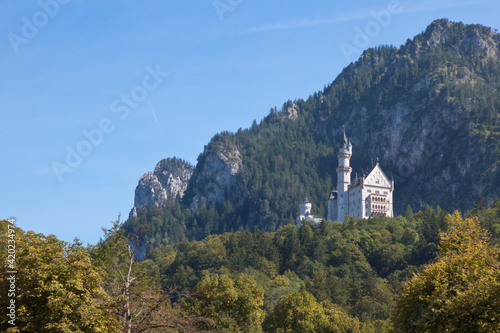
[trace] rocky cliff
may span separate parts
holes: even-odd
[[[225,201],[236,191],[234,187],[236,175],[242,167],[242,161],[240,153],[236,146],[221,142],[213,141],[205,147],[204,152],[198,162],[197,167],[193,175],[190,185],[193,190],[193,195],[190,199],[190,206],[191,210],[196,210],[202,201],[209,205]]]
[[[136,217],[138,208],[147,208],[152,206],[163,207],[168,200],[172,201],[183,197],[194,170],[194,167],[187,162],[176,158],[168,158],[159,162],[155,168],[154,173],[146,172],[140,179],[135,191],[134,205],[128,217]]]

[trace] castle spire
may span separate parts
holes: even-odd
[[[346,147],[347,147],[348,143],[348,138],[347,140],[345,129],[345,125],[343,125],[343,138],[344,136],[343,142],[343,146]]]

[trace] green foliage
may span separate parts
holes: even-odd
[[[135,323],[133,325],[133,319],[137,319],[133,312],[145,305],[141,296],[148,287],[148,276],[144,273],[143,264],[136,262],[134,256],[134,252],[128,240],[124,235],[124,232],[118,219],[113,225],[111,229],[107,229],[103,228],[104,233],[104,237],[92,250],[92,255],[95,265],[104,269],[104,285],[106,290],[114,302],[113,309],[125,332],[130,332]]]
[[[226,332],[262,332],[261,325],[264,318],[264,313],[262,310],[264,292],[262,288],[258,286],[252,278],[245,274],[238,274],[234,279],[227,275],[220,275],[216,274],[204,277],[197,285],[190,301],[185,303],[184,307],[193,312],[201,316],[216,319],[216,329],[222,329]]]
[[[358,320],[349,316],[345,311],[338,307],[327,301],[320,303],[317,302],[313,295],[306,291],[291,294],[282,299],[277,305],[271,315],[267,317],[264,325],[267,332],[287,333],[298,332],[310,333],[345,332],[369,332]]]
[[[348,218],[343,224],[324,220],[317,228],[306,223],[298,229],[295,225],[288,225],[272,233],[261,231],[257,229],[211,236],[201,241],[185,242],[159,248],[151,252],[148,260],[158,263],[164,290],[174,284],[192,291],[207,276],[245,273],[251,275],[254,281],[264,289],[263,309],[268,317],[275,312],[279,303],[290,295],[304,291],[312,294],[318,303],[329,302],[341,308],[352,318],[357,318],[364,326],[365,331],[388,332],[390,328],[389,318],[399,293],[406,281],[412,278],[413,274],[421,272],[421,267],[435,259],[439,251],[440,233],[451,228],[445,221],[447,216],[439,207],[435,209],[428,207],[423,211],[416,212],[409,220],[403,217],[393,218],[374,217],[369,219]],[[478,219],[492,230],[500,230],[499,207],[482,210]],[[499,241],[497,235],[492,241]]]
[[[420,264],[434,258],[435,254],[429,257],[429,246],[437,250],[437,245],[423,235],[428,233],[426,224],[441,226],[445,215],[429,207],[426,214],[419,212],[411,220],[378,217],[367,219],[349,218],[345,223],[323,222],[317,228],[305,223],[301,228],[288,224],[272,234],[255,229],[251,232],[243,231],[210,236],[201,241],[185,242],[159,248],[149,253],[150,260],[158,263],[164,290],[174,284],[192,290],[207,274],[246,273],[251,275],[265,291],[264,310],[269,315],[281,299],[292,293],[305,290],[311,293],[320,301],[329,301],[342,307],[351,315],[367,323],[387,320],[399,289],[403,283]]]
[[[8,332],[116,332],[119,328],[118,323],[109,311],[110,299],[102,287],[101,270],[92,264],[90,256],[77,240],[72,245],[59,240],[53,235],[47,236],[30,231],[26,233],[16,227],[15,241],[16,249],[16,313],[15,328],[7,323],[8,317],[4,316],[0,317],[0,326],[4,332],[10,326]],[[0,278],[0,283],[2,295],[0,299],[1,308],[6,310],[9,300],[7,296],[8,284],[6,267],[2,264]],[[0,257],[2,263],[6,262],[6,249],[0,248]],[[7,244],[5,233],[0,234],[0,244]]]
[[[397,332],[415,332],[430,331],[434,332],[449,331],[472,332],[497,332],[500,328],[500,249],[488,246],[488,237],[485,231],[480,226],[477,218],[462,219],[460,213],[456,212],[446,218],[448,230],[440,233],[440,254],[436,262],[428,265],[422,273],[416,276],[406,285],[394,311],[393,322]]]
[[[409,219],[413,218],[414,214],[412,209],[410,205],[408,204],[406,208],[405,209],[403,216],[407,219]]]
[[[78,242],[71,245],[58,241],[55,237],[18,232],[19,292],[18,322],[20,331],[63,332],[147,331],[152,332],[205,330],[235,332],[389,332],[393,329],[389,318],[392,311],[395,331],[443,331],[453,325],[461,325],[468,331],[491,332],[498,330],[500,287],[500,250],[488,245],[489,238],[494,244],[500,241],[500,204],[495,203],[492,208],[474,209],[464,214],[468,217],[464,221],[458,213],[448,217],[439,207],[417,212],[411,217],[358,219],[350,216],[344,223],[325,221],[318,226],[306,223],[299,228],[289,224],[273,232],[265,232],[257,229],[213,235],[202,240],[165,245],[150,251],[145,261],[137,262],[133,256],[134,250],[117,220],[110,229],[105,229],[104,239],[95,246],[84,249]],[[7,286],[4,271],[0,276],[0,286],[4,293]],[[5,238],[6,224],[0,222],[0,230]],[[0,255],[5,261],[6,246],[0,248]],[[491,232],[490,239],[480,225]],[[6,300],[1,298],[0,305],[4,308]]]
[[[301,290],[305,288],[304,282],[294,273],[290,271],[286,271],[284,275],[278,275],[273,279],[267,282],[264,303],[264,307],[267,314],[271,313],[281,298],[285,296]]]
[[[111,301],[108,306],[110,310],[119,323],[121,331],[128,333],[133,332],[162,332],[173,329],[178,330],[192,329],[197,322],[204,319],[189,318],[183,311],[171,307],[170,298],[176,295],[162,291],[159,286],[156,265],[151,261],[139,262],[135,260],[135,250],[132,242],[124,236],[124,232],[118,219],[110,229],[103,228],[104,236],[97,245],[90,248],[93,264],[101,269],[102,284]]]

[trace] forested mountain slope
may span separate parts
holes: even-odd
[[[500,175],[498,171],[500,136],[498,127],[500,103],[498,91],[500,84],[500,35],[489,28],[479,25],[466,25],[442,19],[433,22],[426,30],[400,47],[386,46],[366,50],[357,62],[346,67],[332,83],[306,100],[287,101],[279,111],[276,107],[260,123],[254,122],[250,128],[216,134],[200,155],[191,176],[190,166],[183,163],[186,188],[182,195],[170,196],[160,204],[152,200],[145,205],[136,204],[135,211],[125,225],[126,232],[139,234],[143,241],[154,246],[186,239],[200,239],[210,234],[241,230],[251,230],[254,225],[269,232],[292,222],[298,213],[298,204],[306,195],[313,204],[313,214],[326,217],[326,203],[329,193],[336,184],[337,151],[340,143],[343,125],[353,145],[353,175],[370,166],[370,161],[379,158],[382,169],[397,182],[394,196],[395,214],[400,214],[409,203],[416,211],[428,205],[450,211],[457,209],[464,211],[474,207],[480,194],[491,204],[500,191]],[[172,163],[165,163],[166,167],[158,171],[166,180],[172,172]]]
[[[350,217],[343,223],[324,221],[318,226],[308,221],[300,226],[287,225],[274,232],[266,232],[256,229],[210,236],[200,241],[182,242],[168,246],[162,246],[150,251],[144,263],[158,271],[164,290],[176,285],[186,294],[206,291],[203,280],[209,277],[236,277],[240,274],[251,276],[254,282],[264,290],[263,307],[266,317],[263,324],[265,332],[277,332],[270,322],[277,321],[282,311],[289,311],[294,314],[281,319],[281,324],[298,325],[290,322],[290,318],[305,313],[311,314],[301,318],[305,322],[316,322],[311,313],[312,307],[321,307],[313,301],[296,300],[283,309],[276,306],[290,295],[300,291],[311,293],[313,300],[331,302],[366,326],[342,332],[389,332],[391,326],[390,317],[404,283],[424,270],[425,265],[443,257],[438,255],[445,230],[452,232],[448,224],[451,216],[439,208],[427,208],[414,214],[409,208],[404,215],[396,218],[376,217],[361,219]],[[491,238],[491,244],[498,244],[500,240],[500,200],[496,200],[492,208],[486,209],[483,202],[466,213],[465,217],[476,217]],[[205,306],[220,306],[216,317],[232,312],[219,304],[228,297],[229,292],[221,284],[212,286],[210,299],[203,300]],[[337,332],[330,323],[329,330],[302,330],[295,326],[291,332]],[[403,315],[418,317],[423,315],[417,310],[405,308]],[[457,288],[465,277],[461,274],[459,279],[442,288]],[[487,268],[483,261],[477,261],[476,269],[483,275]],[[454,270],[450,269],[433,276],[437,281]],[[437,295],[441,300],[452,299],[456,294]],[[498,257],[493,256],[495,263],[490,270],[496,271]],[[473,247],[476,243],[470,240],[464,248]],[[417,307],[426,302],[421,300],[411,304]],[[422,286],[425,292],[432,293],[432,289]],[[466,307],[465,311],[484,311]],[[476,281],[469,278],[468,284],[475,285]],[[467,274],[478,273],[464,269]],[[470,324],[479,325],[469,318]],[[462,292],[473,290],[464,287]],[[492,322],[499,322],[493,317]]]

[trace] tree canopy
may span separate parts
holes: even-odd
[[[26,232],[16,228],[16,265],[17,271],[15,284],[17,293],[16,300],[16,327],[9,325],[5,316],[1,316],[0,323],[3,330],[7,329],[11,332],[114,332],[119,328],[116,318],[112,316],[110,309],[110,299],[102,287],[102,271],[92,264],[90,256],[84,247],[77,240],[72,245],[59,240],[53,235],[47,236],[30,231]],[[8,285],[6,269],[3,265],[6,260],[6,251],[2,248],[0,255],[2,262],[0,281],[2,296],[0,300],[1,308],[5,309],[9,300],[6,296]],[[4,233],[0,237],[0,244],[7,244]]]
[[[427,266],[422,273],[414,277],[405,287],[395,307],[393,320],[396,332],[421,332],[425,331],[434,332],[452,331],[471,332],[498,332],[500,328],[500,252],[498,248],[489,246],[487,232],[481,228],[477,218],[468,218],[464,219],[456,212],[446,218],[447,232],[440,232],[440,252],[436,262]]]

